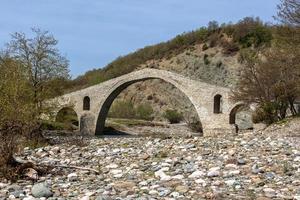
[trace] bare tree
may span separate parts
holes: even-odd
[[[281,0],[281,3],[276,7],[278,8],[277,19],[283,23],[295,26],[300,26],[300,0]]]
[[[8,47],[7,51],[9,56],[21,63],[25,68],[27,72],[28,79],[33,89],[33,100],[37,110],[40,113],[42,113],[44,108],[43,103],[46,99],[52,97],[51,88],[47,86],[52,79],[61,78],[68,78],[68,60],[63,56],[60,53],[56,46],[58,42],[48,31],[42,31],[37,28],[33,28],[32,31],[35,35],[33,38],[29,38],[23,33],[14,33],[12,36],[12,40],[8,43]]]
[[[263,120],[266,120],[269,124],[279,119],[282,119],[286,117],[287,110],[289,109],[292,114],[296,115],[298,111],[294,107],[295,100],[300,97],[300,58],[288,49],[270,49],[261,54],[257,54],[252,52],[247,54],[244,59],[245,63],[239,83],[236,91],[233,92],[233,99],[237,101],[242,101],[249,104],[254,103],[258,104],[258,105],[265,116]]]

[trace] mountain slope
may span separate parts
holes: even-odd
[[[217,24],[211,23],[209,27],[201,29],[180,35],[169,41],[152,46],[146,47],[128,55],[117,59],[102,69],[92,70],[72,81],[68,85],[65,92],[84,88],[130,72],[144,68],[153,68],[167,70],[175,72],[196,80],[200,80],[212,84],[229,87],[233,87],[237,82],[241,70],[243,66],[240,60],[240,53],[246,48],[259,49],[269,46],[272,40],[272,27],[266,25],[257,18],[246,18],[234,25],[230,24],[219,27]],[[195,111],[187,98],[182,93],[172,86],[159,80],[149,80],[144,82],[134,84],[130,86],[119,95],[118,100],[122,99],[133,103],[137,105],[142,104],[148,104],[154,107],[155,119],[161,119],[164,110],[172,108],[176,109],[188,116],[195,116]]]

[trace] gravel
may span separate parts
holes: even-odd
[[[32,197],[45,197],[51,200],[76,199],[108,200],[113,199],[227,199],[300,199],[300,137],[293,137],[282,134],[268,134],[261,132],[248,132],[235,136],[203,137],[186,138],[182,137],[164,138],[142,137],[125,137],[91,138],[88,145],[84,147],[73,145],[62,144],[44,147],[32,150],[26,147],[19,157],[41,163],[55,165],[69,165],[95,169],[101,173],[97,174],[91,171],[71,168],[54,168],[49,174],[38,177],[38,183],[34,184],[31,180],[21,180],[14,184],[4,180],[0,180],[0,199],[13,198],[21,195],[23,199],[35,199]]]

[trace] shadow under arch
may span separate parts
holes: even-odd
[[[55,122],[63,123],[71,125],[78,127],[79,125],[79,119],[78,115],[75,110],[71,107],[62,107],[57,113],[55,118]]]
[[[158,79],[171,84],[172,85],[185,95],[191,102],[195,109],[196,110],[199,121],[202,125],[200,117],[196,108],[195,107],[194,103],[193,103],[188,95],[181,89],[169,80],[159,77],[148,77],[144,78],[141,78],[133,80],[127,81],[126,82],[121,84],[115,88],[113,90],[106,98],[100,109],[100,111],[97,118],[96,125],[95,135],[100,135],[103,133],[105,126],[105,121],[107,117],[108,113],[109,110],[113,102],[120,93],[124,90],[131,85],[135,83],[144,81],[149,80]]]

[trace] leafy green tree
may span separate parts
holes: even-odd
[[[258,47],[265,44],[270,45],[272,38],[272,33],[270,29],[265,25],[263,23],[259,18],[247,17],[237,23],[234,28],[233,37],[234,41],[235,41],[242,45],[242,47],[252,47],[250,46]]]
[[[217,21],[210,21],[207,26],[208,31],[214,31],[218,29],[219,27],[219,25]]]
[[[12,59],[8,58],[0,58],[0,97],[1,95],[0,102],[0,124],[6,121],[23,121],[30,120],[32,116],[31,111],[33,107],[31,101],[32,93],[31,88],[27,79],[25,75],[25,71],[20,63]]]

